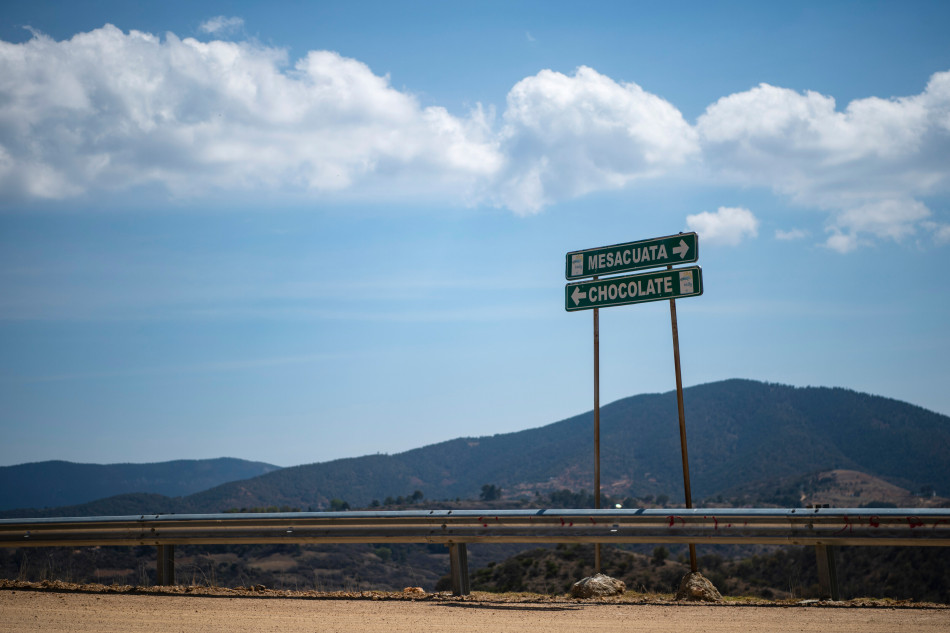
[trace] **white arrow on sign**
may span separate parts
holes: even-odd
[[[680,255],[681,259],[685,258],[689,249],[688,245],[685,241],[681,239],[679,245],[679,246],[672,248],[672,253]]]
[[[575,305],[579,305],[580,299],[586,299],[587,295],[587,292],[581,292],[579,287],[575,287],[571,297],[575,304]]]

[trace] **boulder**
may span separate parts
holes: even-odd
[[[626,586],[624,582],[599,573],[594,576],[585,578],[573,584],[570,591],[570,595],[575,598],[586,598],[610,596],[623,594],[626,590]]]
[[[695,601],[718,602],[722,602],[722,597],[720,593],[712,583],[698,572],[692,572],[685,575],[680,582],[679,588],[675,596],[675,600],[680,601]]]

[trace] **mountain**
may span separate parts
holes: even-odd
[[[145,464],[81,464],[62,461],[47,461],[0,467],[0,510],[27,507],[37,508],[73,505],[126,493],[149,493],[172,497],[186,496],[228,482],[255,477],[280,469],[274,465],[231,458],[201,460],[183,460]]]
[[[950,489],[950,418],[907,403],[839,388],[795,387],[736,379],[687,388],[684,394],[692,488],[695,502],[749,483],[775,480],[835,469],[862,471],[914,492],[928,490],[946,496]],[[485,437],[455,439],[394,455],[375,455],[287,468],[246,481],[231,483],[188,497],[206,510],[274,505],[325,508],[333,498],[346,500],[354,507],[419,490],[429,499],[477,498],[484,484],[500,486],[506,498],[529,497],[560,489],[589,490],[593,480],[593,416],[591,411],[541,428]],[[614,497],[666,495],[675,501],[682,499],[682,471],[675,392],[628,397],[601,408],[601,475],[603,492]]]
[[[823,471],[841,470],[858,471],[914,493],[950,494],[950,418],[904,402],[838,388],[796,387],[735,379],[687,388],[684,395],[693,499],[696,504],[721,496],[735,498],[738,489],[751,505],[764,495],[750,496],[748,486],[758,483],[764,492],[774,483],[780,488]],[[460,438],[392,455],[373,455],[281,469],[248,479],[226,483],[173,501],[176,512],[214,512],[275,506],[317,510],[345,500],[353,509],[420,491],[427,501],[478,498],[484,485],[501,488],[503,500],[532,499],[561,490],[590,491],[593,480],[593,413],[589,412],[543,427],[487,437]],[[683,479],[675,392],[632,396],[601,408],[601,491],[612,497],[682,501]],[[55,510],[55,514],[94,513],[97,503],[80,508]]]

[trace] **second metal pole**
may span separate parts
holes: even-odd
[[[679,348],[675,299],[670,299],[670,307],[674,356],[674,364],[677,392],[677,400],[681,446],[686,509],[692,508],[686,434],[685,423],[685,417]],[[695,545],[690,542],[689,546],[691,572],[698,572],[698,567]],[[668,266],[668,270],[672,270],[672,266]]]
[[[593,312],[594,352],[594,424],[595,446],[594,493],[594,509],[601,509],[600,492],[601,488],[600,477],[600,417],[599,394],[599,309],[595,308]],[[595,543],[594,550],[594,574],[601,573],[601,543]]]

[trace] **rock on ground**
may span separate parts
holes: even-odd
[[[586,598],[619,595],[623,594],[626,590],[626,586],[624,582],[599,573],[594,576],[585,578],[575,583],[571,586],[570,595],[575,598]]]
[[[721,594],[712,583],[698,572],[691,572],[683,577],[675,597],[676,601],[692,601],[721,602],[722,598]]]

